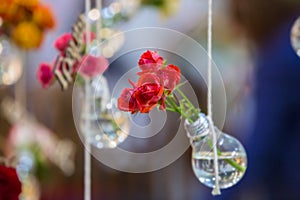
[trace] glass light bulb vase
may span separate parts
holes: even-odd
[[[247,166],[247,158],[245,150],[241,143],[237,139],[222,132],[218,128],[214,127],[217,140],[216,144],[213,143],[213,135],[210,130],[210,124],[208,119],[203,113],[199,113],[198,119],[191,123],[187,120],[185,122],[185,128],[187,132],[187,135],[190,139],[191,144],[192,148],[192,165],[194,173],[200,182],[209,187],[214,188],[216,183],[215,179],[214,154],[213,149],[215,144],[217,149],[218,165],[218,177],[219,185],[220,189],[225,189],[230,187],[234,185],[240,181],[245,173]]]
[[[117,104],[114,103],[115,99],[111,98],[109,92],[107,84],[105,77],[101,77],[101,81],[90,81],[85,83],[84,98],[82,102],[82,110],[80,114],[80,131],[88,141],[91,144],[97,148],[101,149],[104,148],[114,148],[121,143],[127,138],[129,130],[129,125],[130,121],[128,115],[119,111],[116,112],[113,106]]]

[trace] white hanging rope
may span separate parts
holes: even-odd
[[[89,125],[90,127],[90,122],[88,118],[90,105],[89,106],[90,100],[89,81],[87,78],[85,81],[85,109],[83,113],[83,117],[85,121],[84,127],[85,141],[84,163],[84,200],[91,200],[91,157],[90,153],[91,149],[91,145],[88,138],[89,138],[88,130],[90,130]],[[85,34],[86,40],[86,47],[87,51],[90,47],[91,39],[91,29],[90,24],[88,18],[88,14],[91,9],[91,4],[90,0],[85,0],[85,6],[86,26]]]
[[[99,12],[99,17],[96,23],[96,36],[97,42],[100,42],[101,37],[100,36],[100,30],[102,26],[101,14],[102,6],[102,0],[96,0],[96,8]]]
[[[91,149],[91,145],[89,141],[89,136],[88,132],[90,129],[90,122],[88,118],[89,114],[90,102],[91,95],[90,94],[89,87],[88,83],[89,84],[88,80],[85,80],[85,105],[84,109],[85,109],[83,113],[83,117],[85,121],[84,133],[86,138],[85,139],[85,143],[84,162],[84,200],[91,200],[91,157],[90,153]]]
[[[88,17],[89,12],[91,9],[91,0],[85,0],[85,8],[86,24],[86,34],[85,32],[86,38],[86,49],[88,50],[90,46],[91,40],[91,28]]]
[[[90,101],[92,97],[92,95],[90,89],[89,90],[90,79],[87,78],[85,81],[85,106],[86,106],[84,114],[85,120],[85,132],[86,136],[85,141],[84,165],[84,200],[91,200],[91,157],[90,153],[91,149],[91,145],[89,141],[89,136],[88,132],[90,129],[90,122],[88,119],[89,114],[90,110]],[[88,52],[91,44],[91,26],[89,22],[88,16],[89,12],[91,9],[91,1],[89,0],[85,0],[85,14],[87,19],[86,22],[86,29],[85,33],[86,37],[86,48]],[[96,23],[96,37],[97,41],[101,41],[100,40],[101,18],[101,9],[102,1],[100,0],[96,0],[96,7],[99,12],[99,17]],[[99,50],[98,53],[100,53]]]
[[[211,133],[213,137],[213,144],[214,162],[215,182],[215,186],[211,193],[214,195],[220,195],[221,193],[219,186],[219,171],[218,164],[217,143],[217,138],[215,130],[213,121],[212,98],[212,11],[212,0],[208,0],[208,30],[207,28],[208,40],[207,44],[208,52],[208,95],[207,100],[208,114],[208,118],[210,123]]]

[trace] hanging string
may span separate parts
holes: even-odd
[[[89,114],[88,111],[89,113],[90,102],[89,104],[90,98],[89,83],[86,79],[85,84],[85,109],[84,107],[85,111],[83,112],[83,116],[85,119],[85,127],[84,129],[86,138],[85,139],[85,143],[84,162],[84,200],[91,200],[91,157],[90,153],[91,149],[91,145],[89,141],[89,135],[88,133],[90,129],[90,123],[88,118]]]
[[[88,139],[89,138],[89,134],[88,133],[90,129],[90,122],[88,118],[90,107],[90,101],[91,95],[89,89],[89,80],[85,78],[85,106],[84,110],[83,115],[85,121],[84,128],[86,139],[85,137],[85,142],[84,163],[84,200],[91,200],[91,157],[90,153],[91,149],[91,145]],[[91,29],[90,24],[88,18],[88,14],[91,9],[91,4],[90,0],[85,0],[85,15],[87,19],[86,22],[86,29],[85,33],[86,41],[86,47],[87,51],[90,47],[91,39]]]
[[[102,26],[101,14],[102,6],[102,1],[100,0],[96,0],[96,9],[98,10],[99,14],[99,18],[97,19],[96,26],[96,38],[98,43],[102,42],[100,41],[101,39],[100,30]],[[98,55],[100,52],[100,46],[98,49]]]
[[[217,138],[215,130],[213,121],[212,98],[212,0],[208,0],[208,30],[207,28],[208,40],[207,44],[208,52],[208,95],[207,99],[208,115],[208,120],[209,118],[211,132],[213,139],[214,166],[215,178],[215,186],[211,193],[214,195],[220,195],[221,193],[219,185],[219,171],[218,164],[217,143]]]

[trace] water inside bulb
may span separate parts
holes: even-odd
[[[23,71],[22,64],[22,59],[20,53],[16,47],[9,42],[9,40],[2,37],[0,37],[0,85],[11,85],[17,82],[21,76]]]
[[[217,144],[218,153],[219,185],[221,189],[229,188],[234,185],[241,180],[245,172],[247,164],[247,157],[244,149],[238,141],[234,138],[228,135],[223,134],[218,137],[218,146]],[[214,155],[213,150],[210,146],[211,141],[211,137],[207,136],[203,141],[195,142],[192,154],[192,164],[194,173],[201,183],[211,188],[215,187],[215,178],[214,159]]]
[[[235,138],[224,133],[215,128],[217,139],[218,168],[219,172],[217,178],[218,176],[219,185],[220,189],[225,189],[231,187],[240,181],[244,175],[247,167],[247,156],[244,148],[240,142]],[[187,127],[188,134],[191,139],[191,144],[193,149],[192,154],[192,165],[194,173],[198,180],[205,185],[210,188],[214,188],[216,183],[215,176],[214,154],[213,147],[214,147],[212,135],[209,130],[209,125],[207,120],[205,120],[204,115],[202,115],[201,123],[197,124],[198,128],[192,127]]]

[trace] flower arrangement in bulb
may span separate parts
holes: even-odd
[[[41,3],[37,0],[1,0],[0,7],[0,35],[5,35],[19,47],[23,49],[34,49],[39,48],[42,42],[46,30],[53,29],[55,25],[55,22],[51,8]]]
[[[140,113],[147,113],[156,108],[163,110],[179,113],[184,118],[188,124],[193,124],[199,119],[200,109],[195,107],[180,88],[186,83],[180,83],[181,79],[181,72],[179,67],[172,64],[167,64],[166,62],[157,52],[148,50],[142,54],[138,62],[139,67],[141,71],[136,74],[140,77],[136,83],[135,83],[129,79],[129,82],[133,88],[124,88],[118,100],[118,109],[127,112],[131,112],[131,114]],[[226,162],[238,171],[244,172],[245,168],[229,158],[224,161]],[[181,97],[180,101],[174,94],[175,90]],[[212,150],[213,145],[211,139],[208,144]],[[220,149],[217,154],[221,154]]]

